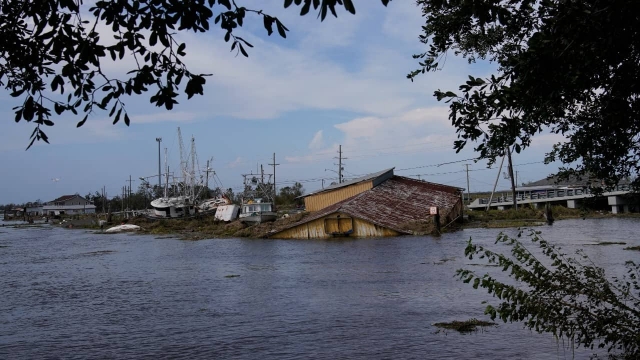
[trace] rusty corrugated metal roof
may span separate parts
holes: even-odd
[[[75,195],[64,195],[56,199],[51,201],[52,203],[55,202],[60,202],[69,200],[77,196],[80,196],[77,194],[73,194]]]
[[[430,218],[430,207],[436,206],[444,212],[449,212],[460,200],[460,190],[455,187],[421,181],[399,176],[393,176],[392,178],[372,189],[332,205],[310,215],[301,222],[292,224],[281,231],[318,219],[335,212],[345,213],[353,217],[368,221],[379,226],[385,227],[403,233],[412,233],[406,226],[411,223],[426,221]]]
[[[321,193],[326,192],[345,187],[358,183],[365,181],[369,181],[373,180],[388,174],[386,173],[391,173],[390,176],[393,176],[393,170],[396,168],[390,168],[388,169],[373,173],[354,179],[340,183],[332,185],[322,189],[317,190],[308,194],[303,195],[298,198],[302,198]]]

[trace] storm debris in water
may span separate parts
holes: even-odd
[[[432,324],[435,326],[440,328],[449,329],[455,330],[462,333],[476,331],[478,326],[482,327],[493,326],[497,326],[497,324],[493,322],[479,320],[474,318],[465,321],[461,321],[443,322]]]

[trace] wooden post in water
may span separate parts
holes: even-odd
[[[436,235],[440,235],[441,231],[441,227],[439,210],[438,207],[430,207],[430,215],[432,215],[434,220],[434,224],[436,231]]]
[[[548,225],[552,225],[554,221],[552,210],[550,203],[551,202],[546,202],[544,215]]]

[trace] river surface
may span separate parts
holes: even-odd
[[[494,301],[484,292],[454,279],[455,269],[477,263],[462,256],[466,242],[471,236],[476,243],[492,245],[499,230],[472,229],[444,235],[439,238],[427,237],[333,240],[269,240],[225,239],[190,241],[125,234],[103,234],[45,226],[18,229],[0,226],[0,359],[104,359],[108,358],[235,359],[559,359],[586,359],[592,352],[581,349],[573,350],[547,334],[538,334],[522,328],[521,324],[504,324],[468,334],[438,330],[432,323],[473,318],[484,319],[484,300]],[[595,263],[614,273],[620,272],[625,261],[639,258],[639,252],[622,250],[626,246],[640,245],[640,219],[565,220],[541,228],[546,239],[561,245],[569,253],[583,247]],[[622,241],[627,245],[592,246],[602,241]],[[498,268],[474,266],[476,271],[500,272]],[[515,229],[503,230],[514,235]]]

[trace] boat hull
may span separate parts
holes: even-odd
[[[238,216],[240,209],[238,205],[231,204],[227,205],[218,206],[215,212],[215,219],[220,221],[224,221],[226,222],[235,220]]]
[[[197,214],[196,207],[191,203],[190,203],[188,198],[182,197],[176,197],[172,198],[160,198],[150,202],[153,209],[152,217],[161,219],[180,218],[190,217]]]
[[[259,224],[261,223],[275,221],[277,217],[277,214],[273,212],[264,212],[262,213],[255,213],[243,216],[244,215],[240,215],[240,222],[248,224]]]

